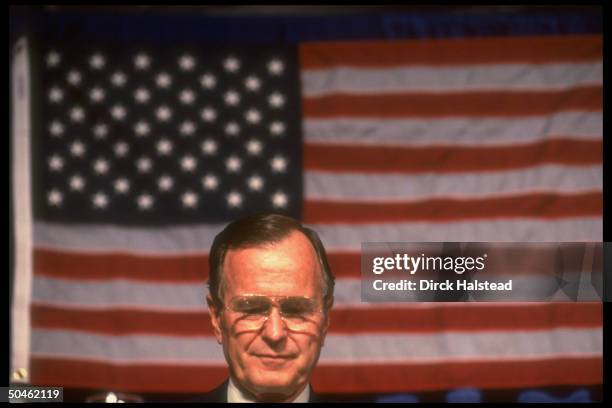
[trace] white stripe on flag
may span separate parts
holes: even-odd
[[[603,173],[601,165],[578,167],[551,165],[545,165],[521,170],[485,172],[462,174],[451,174],[421,173],[413,175],[395,174],[379,174],[343,173],[319,171],[306,171],[304,181],[306,200],[383,202],[388,201],[412,201],[436,198],[458,198],[497,197],[536,192],[540,193],[544,192],[577,193],[582,192],[601,191],[603,187]]]
[[[327,335],[319,365],[334,364],[400,363],[499,360],[524,360],[563,357],[597,357],[602,355],[603,341],[600,328],[588,329],[559,328],[548,330],[521,332],[517,331],[463,332],[444,332],[421,334],[399,334]],[[183,365],[225,365],[221,347],[211,335],[194,338],[184,338],[169,336],[112,336],[70,331],[35,329],[33,333],[32,354],[37,357],[88,360],[119,364],[152,364],[159,363]]]
[[[363,242],[487,242],[526,242],[601,241],[603,230],[601,217],[583,217],[571,219],[557,220],[520,219],[476,222],[436,223],[431,222],[413,223],[369,224],[356,225],[350,224],[318,225],[310,225],[319,235],[327,250],[334,250],[359,251]]]
[[[581,217],[557,220],[521,219],[487,221],[449,222],[442,223],[430,222],[370,224],[322,224],[308,225],[319,233],[327,251],[360,251],[362,242],[502,242],[526,242],[601,241],[603,230],[601,217]],[[170,228],[135,228],[111,226],[70,226],[38,221],[34,225],[35,248],[84,253],[127,253],[151,256],[185,255],[207,254],[215,235],[224,227],[206,225]]]
[[[135,253],[152,257],[172,255],[207,254],[217,233],[223,229],[225,225],[215,225],[207,224],[195,226],[150,228],[124,227],[108,225],[66,225],[36,221],[34,227],[35,247],[40,248],[92,253]]]
[[[425,119],[387,119],[383,121],[367,119],[351,118],[317,119],[307,118],[304,122],[304,138],[306,143],[343,143],[355,145],[364,144],[378,145],[433,146],[439,145],[464,146],[517,145],[523,143],[531,143],[561,137],[582,140],[601,140],[603,133],[603,116],[601,112],[573,111],[544,116],[512,118],[447,118]]]
[[[505,64],[465,65],[454,67],[420,66],[402,67],[392,67],[380,69],[370,69],[347,67],[342,67],[327,69],[312,69],[303,71],[301,75],[303,93],[305,97],[316,97],[338,93],[361,94],[401,93],[412,92],[443,93],[455,92],[536,90],[540,91],[568,89],[581,86],[602,84],[603,64],[599,61],[582,63],[534,64]]]

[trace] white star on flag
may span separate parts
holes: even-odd
[[[217,151],[217,143],[213,140],[209,138],[205,140],[201,143],[201,147],[202,151],[205,155],[212,155],[216,153]]]
[[[247,122],[255,124],[260,122],[261,120],[261,114],[258,110],[254,109],[249,109],[246,113],[245,115]]]
[[[149,101],[150,99],[150,93],[146,88],[142,87],[139,87],[134,93],[134,97],[138,103],[145,103]]]
[[[215,190],[218,186],[218,179],[215,175],[211,174],[206,174],[202,179],[202,183],[205,190]]]
[[[151,63],[151,58],[145,53],[140,52],[136,57],[135,56],[134,63],[136,69],[141,70],[147,70]]]
[[[70,111],[70,117],[73,122],[82,122],[85,116],[85,112],[83,108],[79,106],[74,106]]]
[[[201,112],[201,116],[204,121],[207,122],[213,122],[216,118],[216,111],[211,107],[205,107]]]
[[[191,105],[194,101],[196,96],[194,92],[190,89],[186,89],[180,92],[179,98],[182,103],[187,105]]]
[[[52,87],[49,91],[48,95],[49,99],[52,103],[58,103],[62,101],[63,99],[63,92],[60,88],[56,87]]]
[[[49,158],[48,163],[50,170],[53,171],[57,172],[63,169],[64,165],[64,161],[62,157],[56,154],[54,154]]]
[[[287,160],[281,156],[276,156],[271,159],[270,164],[273,172],[278,173],[284,173],[287,167]]]
[[[240,101],[240,97],[239,93],[233,90],[229,90],[231,91],[226,92],[224,96],[224,100],[227,105],[232,106],[237,106]]]
[[[70,149],[71,154],[76,157],[81,157],[84,155],[85,151],[85,146],[81,141],[77,140],[71,144]]]
[[[99,175],[104,175],[108,173],[110,166],[108,161],[104,159],[100,158],[96,160],[95,160],[93,165],[95,173]]]
[[[254,92],[259,90],[261,86],[261,82],[260,79],[255,76],[250,76],[245,79],[245,86],[249,91],[253,91]]]
[[[250,190],[255,191],[261,191],[263,187],[264,183],[263,179],[261,176],[257,175],[252,175],[247,181],[247,183]]]
[[[156,109],[156,116],[159,121],[165,122],[169,120],[172,116],[172,110],[168,107],[164,105],[162,105]]]
[[[213,89],[216,85],[216,80],[215,76],[209,73],[205,73],[207,74],[203,74],[200,78],[200,82],[201,86],[205,89]]]
[[[82,79],[82,76],[80,72],[75,70],[70,70],[67,76],[67,80],[70,85],[77,86],[81,83]]]
[[[145,121],[138,121],[134,126],[134,131],[138,137],[142,137],[147,135],[150,133],[151,129],[149,124]]]
[[[92,201],[95,209],[105,209],[108,205],[109,201],[107,195],[101,192],[97,192],[92,198]]]
[[[190,121],[185,121],[180,124],[179,130],[182,135],[191,135],[195,132],[197,127],[196,126],[194,122]]]
[[[268,100],[270,105],[274,108],[279,108],[283,106],[285,102],[284,96],[278,92],[274,92],[274,93],[270,95],[269,100]]]
[[[224,69],[228,72],[234,73],[235,72],[240,68],[240,61],[236,58],[232,56],[231,56],[227,58],[226,58],[223,63]]]
[[[235,191],[231,191],[226,197],[227,202],[229,207],[231,208],[240,207],[242,204],[243,200],[242,196],[239,192]]]
[[[195,192],[188,191],[181,195],[181,199],[182,203],[185,208],[194,208],[197,204],[198,200],[198,196]]]
[[[61,58],[60,54],[55,51],[52,51],[47,54],[46,62],[48,67],[55,67],[60,64]]]
[[[96,139],[103,139],[108,133],[108,126],[104,124],[98,124],[94,126],[93,131],[94,135]]]
[[[47,197],[48,203],[52,206],[57,207],[61,206],[61,205],[63,201],[63,195],[59,190],[55,189],[53,189],[48,193]]]
[[[240,132],[240,126],[235,122],[230,122],[226,124],[225,129],[225,133],[232,136],[238,135]]]
[[[111,77],[111,83],[116,87],[122,87],[126,84],[127,80],[127,76],[122,72],[120,71],[116,71],[118,72],[113,73]]]
[[[154,203],[154,197],[149,194],[144,194],[138,195],[137,203],[138,201],[138,207],[142,210],[147,210],[151,209]]]
[[[120,157],[125,157],[129,151],[129,144],[124,141],[118,141],[114,146],[113,148],[116,156],[122,158]]]
[[[179,60],[179,64],[180,68],[184,71],[192,71],[195,66],[195,59],[193,56],[189,55],[183,55]]]
[[[127,111],[125,107],[121,105],[116,105],[111,108],[111,115],[112,115],[114,119],[121,121],[122,120],[126,117],[127,113]]]
[[[105,93],[103,89],[99,87],[95,87],[90,90],[89,96],[93,103],[98,103],[102,101],[103,101],[105,97]]]
[[[130,188],[130,181],[125,178],[120,178],[114,181],[114,188],[117,193],[121,194],[125,194],[129,192]]]
[[[281,135],[285,130],[285,126],[282,122],[276,121],[275,121],[270,124],[270,130],[271,134],[277,136],[277,135]]]
[[[169,191],[173,188],[174,183],[173,179],[170,176],[164,175],[158,179],[158,186],[160,191],[165,192]]]
[[[157,143],[156,148],[157,150],[159,155],[168,155],[172,152],[173,148],[173,146],[170,140],[166,139],[162,139]]]
[[[172,79],[170,75],[164,72],[161,73],[156,76],[156,82],[157,86],[164,89],[168,88],[171,84],[172,83]]]
[[[50,123],[49,128],[49,132],[50,132],[52,136],[58,137],[64,133],[64,127],[61,123],[57,121],[54,121]]]
[[[195,169],[197,165],[197,161],[193,156],[189,155],[187,155],[182,158],[180,162],[181,168],[186,172],[191,172]]]
[[[278,59],[272,59],[268,64],[268,68],[269,72],[273,75],[279,75],[283,72],[284,68],[284,65],[282,61]]]
[[[256,139],[252,139],[246,144],[246,148],[249,154],[254,155],[259,155],[261,152],[263,148],[263,143]]]
[[[70,179],[69,183],[71,190],[76,191],[81,191],[83,190],[85,185],[85,181],[83,177],[79,175],[73,175]]]
[[[137,168],[140,173],[149,173],[152,168],[152,161],[150,158],[146,157],[141,157],[143,158],[138,159],[136,163]]]
[[[98,53],[93,55],[90,59],[90,66],[94,69],[98,70],[102,69],[105,65],[105,60],[104,56]]]
[[[231,155],[233,156],[228,157],[225,162],[227,170],[231,173],[238,173],[242,165],[242,161],[236,156]]]
[[[288,202],[288,198],[286,194],[282,192],[277,192],[272,195],[271,199],[274,207],[277,208],[285,208]]]

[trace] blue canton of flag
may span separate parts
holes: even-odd
[[[46,46],[43,53],[42,84],[46,97],[42,102],[41,117],[47,128],[44,134],[43,151],[45,165],[42,183],[45,197],[41,218],[51,221],[76,222],[115,222],[125,224],[155,224],[224,221],[259,211],[276,211],[300,218],[302,210],[302,154],[299,88],[296,50],[291,47],[278,48],[267,46],[212,48],[198,45],[160,48],[144,47],[122,48],[105,45],[60,43]]]

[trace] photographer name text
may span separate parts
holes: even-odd
[[[463,291],[477,291],[481,290],[488,291],[512,291],[512,279],[504,282],[496,282],[473,280],[453,280],[439,281],[421,279],[417,281],[407,280],[406,279],[389,283],[379,279],[372,281],[373,289],[377,291]]]

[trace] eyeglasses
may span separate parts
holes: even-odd
[[[261,329],[269,317],[273,307],[277,307],[281,317],[287,328],[292,331],[310,331],[317,326],[316,317],[323,312],[323,309],[318,301],[312,298],[296,296],[276,297],[270,297],[259,295],[244,295],[233,297],[225,308],[239,315],[235,324],[237,330],[251,330],[255,331]]]

